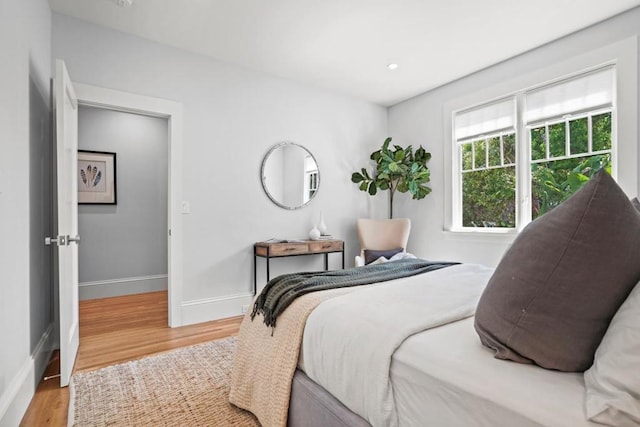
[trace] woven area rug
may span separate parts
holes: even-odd
[[[74,374],[70,385],[71,395],[69,413],[69,425],[81,427],[89,426],[260,426],[253,415],[233,406],[228,402],[230,374],[237,337],[231,337],[97,370]]]

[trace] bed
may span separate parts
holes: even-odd
[[[608,174],[601,170],[566,202],[524,227],[495,270],[475,264],[448,265],[419,274],[375,283],[302,293],[277,316],[270,310],[264,318],[269,327],[248,314],[242,321],[231,380],[230,403],[253,412],[264,426],[387,426],[595,426],[604,424],[617,427],[640,426],[640,250],[640,201],[631,202]],[[376,266],[361,267],[363,275],[373,270],[422,265],[423,260],[399,260]],[[362,274],[352,271],[327,273],[314,284],[326,285],[327,276]],[[258,297],[256,308],[269,297]],[[312,282],[300,282],[307,292]]]
[[[582,373],[563,373],[546,370],[536,366],[496,360],[492,351],[481,345],[473,326],[473,318],[462,311],[442,324],[411,335],[392,353],[389,376],[398,426],[494,426],[498,425],[537,426],[597,426],[584,419],[584,382]],[[358,301],[365,306],[375,302],[377,296],[400,287],[451,285],[449,277],[455,277],[459,271],[466,271],[479,281],[477,285],[480,289],[493,270],[481,266],[464,264],[413,278],[379,284],[377,290],[365,289],[321,303],[308,319],[298,366],[299,371],[308,371],[313,379],[320,378],[319,384],[296,373],[291,401],[296,403],[290,410],[290,426],[370,425],[364,419],[373,416],[352,400],[363,398],[351,386],[346,395],[353,397],[348,406],[341,406],[325,388],[335,390],[335,378],[315,372],[323,367],[309,367],[313,358],[326,358],[326,352],[335,350],[335,346],[320,338],[316,344],[311,344],[323,330],[330,330],[345,322],[345,317],[354,312],[353,301]],[[332,414],[333,424],[328,423],[322,412]],[[395,421],[377,420],[380,425],[394,425]],[[335,364],[338,359],[329,359],[325,364]],[[349,406],[358,408],[359,415],[352,412]],[[345,393],[338,390],[338,394],[344,401]],[[364,340],[372,340],[376,337],[367,336]],[[353,327],[361,331],[361,324]],[[380,345],[375,341],[371,341],[374,346]],[[388,340],[384,335],[379,340]],[[348,383],[354,381],[350,375]]]
[[[261,338],[250,338],[253,343],[263,340],[276,343],[272,349],[263,353],[261,358],[251,357],[247,363],[273,369],[273,376],[265,376],[261,369],[246,370],[252,390],[257,377],[270,386],[266,392],[271,398],[284,393],[286,398],[285,416],[273,416],[272,408],[280,403],[269,400],[261,410],[258,404],[231,400],[234,404],[254,412],[264,426],[317,427],[416,426],[512,426],[581,427],[602,425],[587,420],[585,416],[585,382],[583,373],[553,371],[536,366],[495,359],[493,351],[481,345],[473,324],[473,309],[493,269],[478,265],[463,264],[416,276],[356,288],[325,291],[307,296],[320,299],[303,323],[301,339],[298,344],[291,341],[289,347],[278,344],[278,328],[287,329],[289,320],[285,315],[276,328],[271,329],[258,322],[245,318],[250,330],[261,331]],[[397,311],[405,313],[400,322],[414,315],[416,307],[422,307],[426,314],[434,307],[424,303],[436,294],[442,294],[447,317],[436,320],[436,325],[415,333],[410,329],[397,347],[390,352],[388,375],[394,415],[390,418],[376,412],[376,407],[387,405],[388,399],[374,397],[368,408],[363,390],[379,388],[379,383],[367,381],[370,367],[378,362],[366,359],[373,349],[389,343],[390,337],[385,333],[364,334],[361,322],[349,321],[362,310],[356,306],[371,307],[392,296],[394,305],[401,300],[421,293],[422,299],[410,298],[409,306],[376,314],[377,322],[390,323],[385,317]],[[278,363],[274,367],[268,360],[281,361],[288,352],[296,354],[290,373]],[[443,289],[456,284],[468,288],[469,292],[443,294]],[[367,315],[362,320],[370,324],[370,331],[380,332],[379,325]],[[367,340],[371,346],[349,356],[354,346],[362,346]],[[278,379],[286,378],[290,393],[282,391]],[[304,318],[295,302],[292,306],[296,319]],[[366,368],[360,377],[354,373],[360,368]],[[351,365],[337,363],[346,359]],[[356,331],[357,339],[349,338]],[[459,307],[451,313],[450,307]]]
[[[473,264],[462,264],[415,276],[355,288],[324,291],[312,296],[331,293],[312,309],[302,326],[303,332],[294,369],[287,409],[287,424],[292,427],[393,425],[476,426],[514,425],[525,426],[596,426],[585,420],[583,406],[584,383],[581,374],[552,372],[538,367],[497,360],[489,349],[482,346],[473,327],[473,315],[476,304],[493,269]],[[285,316],[273,330],[247,317],[243,329],[266,330],[266,342],[278,337],[277,331],[290,327]],[[390,385],[385,396],[368,396],[362,391],[382,388],[387,379]],[[279,358],[290,350],[277,345],[266,359]],[[263,425],[283,425],[278,421],[257,411]],[[265,361],[258,358],[249,361],[255,367]],[[394,406],[391,411],[377,411],[386,405]],[[281,369],[275,368],[279,376],[288,376]],[[411,322],[416,317],[424,317],[420,322]],[[264,382],[272,384],[274,380],[262,378]],[[266,393],[272,396],[279,393],[271,390]],[[239,404],[253,411],[254,406]],[[374,365],[378,372],[371,376]]]

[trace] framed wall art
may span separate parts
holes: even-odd
[[[78,150],[77,180],[78,184],[78,204],[117,204],[116,181],[116,153],[108,152]]]

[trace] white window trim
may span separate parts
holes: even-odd
[[[618,154],[611,157],[614,177],[629,197],[637,196],[640,186],[640,175],[638,171],[638,124],[637,37],[631,37],[610,45],[602,47],[567,60],[448,102],[444,106],[443,160],[444,164],[444,232],[451,235],[493,237],[501,240],[508,236],[513,239],[519,230],[504,228],[486,228],[454,227],[454,213],[461,214],[460,203],[454,195],[462,195],[455,191],[460,180],[458,172],[452,165],[457,156],[458,145],[453,143],[454,113],[474,105],[482,105],[538,87],[609,65],[616,65],[616,86],[612,135],[612,152]],[[527,156],[530,156],[530,144],[521,143],[517,155],[516,173],[519,180],[530,181],[530,168],[521,165],[528,165]],[[521,211],[530,212],[529,195],[521,195],[516,188],[516,218],[520,229],[527,223]],[[528,133],[522,117],[523,97],[517,96],[516,139],[523,135],[528,139]],[[618,145],[617,141],[631,141]]]

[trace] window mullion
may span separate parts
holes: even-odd
[[[592,153],[593,151],[593,142],[592,121],[592,116],[590,113],[587,118],[587,123],[588,143],[588,153]]]
[[[565,156],[569,156],[571,154],[570,147],[570,121],[567,117],[564,122],[565,128]]]
[[[517,221],[516,226],[519,231],[531,221],[531,168],[530,164],[531,152],[531,139],[530,132],[526,126],[524,114],[525,110],[525,100],[523,94],[518,94],[517,99],[516,117],[518,126],[516,130],[516,198],[516,215]],[[547,136],[546,146],[546,150],[549,151],[548,132],[546,132]]]
[[[471,142],[471,151],[472,157],[471,162],[472,160],[471,169],[471,170],[475,170],[476,169],[475,154],[475,142]]]
[[[489,139],[487,138],[485,138],[485,168],[488,168],[489,166]]]
[[[545,158],[548,159],[550,158],[550,144],[549,125],[545,123]]]

